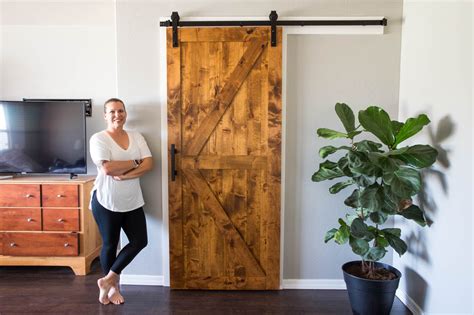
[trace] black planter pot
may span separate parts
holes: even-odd
[[[354,261],[343,264],[342,268],[352,309],[353,315],[389,315],[392,307],[396,291],[398,287],[401,276],[401,272],[395,268],[389,265],[377,262],[375,267],[382,267],[389,270],[395,274],[398,278],[391,280],[371,280],[357,277],[348,273],[347,268],[356,264],[361,264],[361,261]]]

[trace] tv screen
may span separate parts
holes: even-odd
[[[85,111],[84,102],[42,102],[0,101],[0,173],[44,173],[67,174],[87,174],[87,155]]]

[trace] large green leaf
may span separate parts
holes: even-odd
[[[337,183],[329,188],[329,192],[332,194],[338,193],[341,190],[355,183],[354,182],[351,178],[350,180],[344,181],[346,182],[341,182]]]
[[[352,223],[355,219],[359,218],[359,216],[355,214],[351,213],[347,213],[345,216],[345,220],[349,226],[353,224]]]
[[[350,170],[353,174],[365,175],[370,176],[381,176],[381,170],[368,159],[368,154],[364,152],[354,151],[349,151],[347,155],[349,165],[348,166]]]
[[[377,247],[384,247],[384,248],[388,246],[389,244],[387,240],[383,237],[381,236],[377,236],[375,240],[375,243]]]
[[[370,238],[371,234],[368,230],[368,226],[364,223],[362,219],[358,218],[357,218],[353,220],[351,224],[350,229],[352,236],[356,237],[357,238]]]
[[[328,180],[340,177],[345,176],[343,172],[338,168],[338,164],[334,162],[328,161],[326,161],[322,163],[321,162],[319,170],[312,175],[312,181],[317,182]]]
[[[384,185],[384,196],[383,200],[382,211],[387,214],[394,214],[398,211],[399,197],[398,197],[391,191],[392,187],[388,185]]]
[[[419,168],[423,168],[431,166],[436,160],[438,154],[437,150],[428,145],[413,145],[415,146],[406,147],[399,150],[395,150],[388,153],[391,156],[404,162],[409,165]]]
[[[346,198],[344,202],[345,204],[346,205],[352,208],[357,208],[360,206],[359,201],[359,190],[357,189],[355,189],[350,196]]]
[[[414,220],[417,223],[421,226],[425,226],[427,223],[424,216],[423,212],[418,206],[414,205],[410,205],[409,207],[405,209],[398,213],[399,214],[408,219]]]
[[[377,177],[373,176],[359,175],[361,176],[354,177],[354,179],[357,184],[358,185],[362,187],[366,187],[370,186],[376,182],[376,178]]]
[[[337,103],[335,106],[335,110],[344,127],[348,134],[349,133],[355,130],[355,119],[354,114],[352,110],[349,106],[344,103]]]
[[[353,144],[357,151],[369,153],[367,152],[383,152],[379,150],[382,146],[380,143],[375,142],[368,140],[362,140],[364,141],[357,142]]]
[[[349,168],[349,164],[348,159],[346,156],[344,156],[337,162],[338,164],[339,169],[341,169],[344,174],[349,177],[352,177],[353,175]]]
[[[400,129],[396,135],[395,144],[394,142],[393,147],[395,147],[402,142],[407,139],[411,137],[417,133],[426,125],[430,123],[430,121],[426,115],[422,114],[415,118],[409,118]]]
[[[319,151],[319,154],[321,158],[325,158],[329,155],[334,153],[339,150],[343,149],[348,150],[352,149],[351,148],[347,146],[335,147],[330,145],[322,147]]]
[[[390,147],[392,146],[395,141],[395,137],[392,128],[392,123],[388,114],[382,109],[376,106],[372,106],[364,110],[359,111],[358,117],[361,125],[368,131],[374,134],[378,138],[385,144]]]
[[[358,238],[352,237],[350,237],[349,243],[351,247],[353,252],[358,255],[362,256],[366,254],[369,250],[369,244],[366,240]]]
[[[364,189],[360,195],[359,200],[362,207],[366,209],[370,212],[378,211],[382,209],[383,201],[384,196],[383,189],[379,184],[376,183]]]
[[[338,230],[334,228],[326,232],[324,240],[325,244],[326,243],[332,239],[333,239],[335,235]]]
[[[399,237],[401,236],[401,229],[397,228],[386,228],[380,231],[384,234],[382,235],[389,234]]]
[[[404,124],[400,122],[394,120],[390,123],[392,123],[392,128],[393,132],[395,135],[398,134],[398,133],[403,126]]]
[[[401,166],[399,169],[392,173],[390,172],[384,173],[383,177],[383,181],[390,186],[391,191],[398,196],[402,198],[408,198],[418,193],[421,188],[421,177],[419,171],[407,166]]]
[[[375,211],[371,213],[370,214],[370,218],[375,224],[379,224],[380,225],[385,223],[388,218],[388,215],[385,213],[381,211]]]
[[[334,235],[335,242],[339,244],[343,244],[347,242],[349,239],[350,234],[350,230],[349,226],[345,225],[341,225],[340,227]]]
[[[325,128],[318,128],[317,131],[318,136],[328,139],[344,138],[348,138],[348,135],[344,133],[329,129]]]
[[[382,153],[376,152],[369,152],[368,155],[369,160],[378,167],[383,170],[384,173],[389,172],[393,172],[397,170],[402,164],[403,166],[403,161],[399,160],[400,159],[393,158]]]
[[[371,247],[369,251],[366,254],[364,258],[365,260],[372,261],[377,261],[383,258],[385,255],[387,251],[382,247]]]
[[[391,247],[401,256],[406,252],[407,248],[407,244],[401,239],[397,236],[393,234],[389,233],[385,233],[384,235]]]

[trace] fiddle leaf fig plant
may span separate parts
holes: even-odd
[[[333,240],[338,244],[349,244],[353,252],[362,258],[362,269],[367,273],[366,278],[377,278],[373,262],[378,261],[384,257],[389,246],[401,256],[407,251],[407,245],[401,238],[401,230],[397,228],[381,228],[390,216],[398,215],[413,221],[422,226],[427,225],[423,211],[412,202],[412,197],[416,195],[422,187],[421,170],[431,166],[436,160],[438,152],[432,147],[427,145],[400,146],[403,142],[421,131],[430,121],[426,115],[422,114],[417,117],[408,119],[404,122],[392,120],[382,108],[373,105],[358,112],[358,125],[352,109],[344,103],[337,103],[334,108],[345,130],[337,131],[321,127],[317,131],[318,136],[329,140],[343,138],[348,140],[348,144],[338,147],[330,145],[322,147],[319,151],[319,155],[326,160],[319,165],[319,169],[312,176],[312,181],[339,180],[328,189],[331,194],[336,194],[345,189],[352,189],[343,203],[353,210],[344,217],[338,220],[339,226],[328,231],[323,239],[326,243]],[[380,141],[363,140],[356,142],[355,137],[369,132]],[[332,155],[340,151],[344,154],[337,161],[330,159]]]

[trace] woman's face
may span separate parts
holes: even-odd
[[[127,114],[123,105],[121,102],[110,102],[106,104],[106,111],[104,115],[104,117],[107,123],[108,128],[114,128],[112,129],[122,128],[126,121]]]

